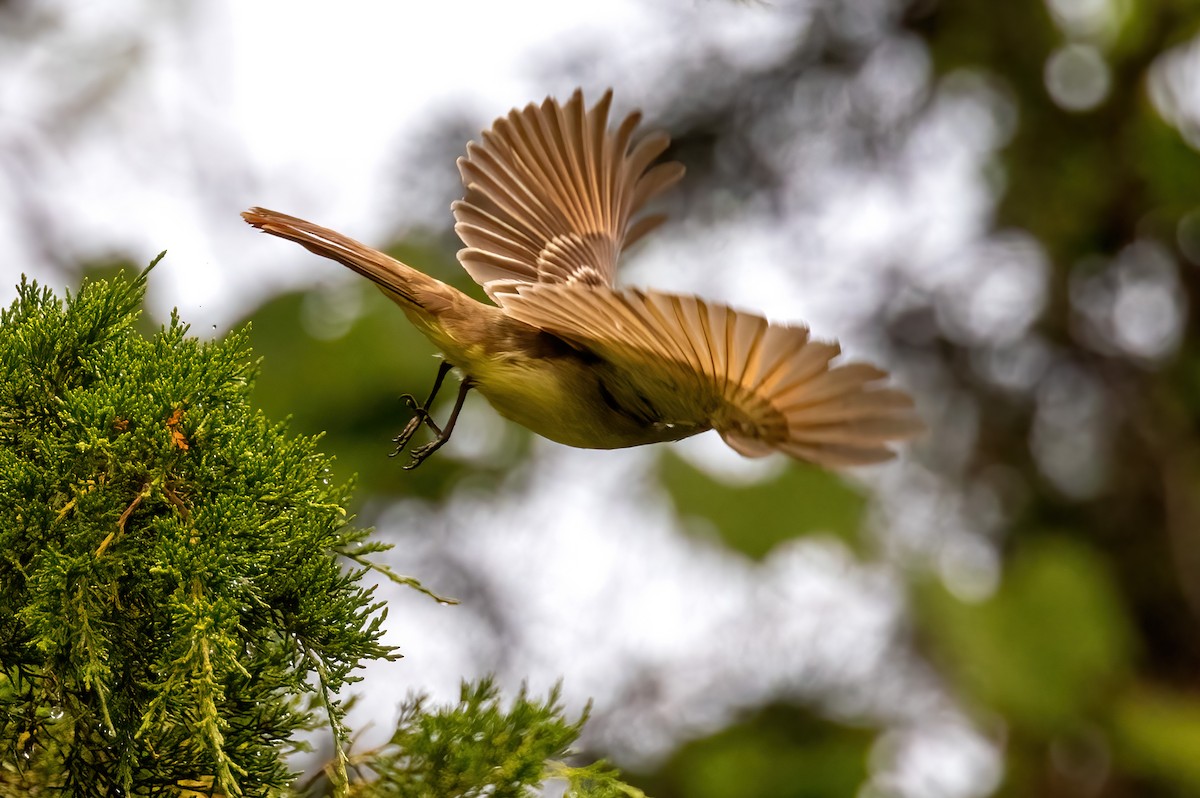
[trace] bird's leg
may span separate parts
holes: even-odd
[[[411,451],[411,462],[404,467],[405,470],[411,470],[415,468],[449,440],[465,400],[467,394],[474,384],[469,378],[464,378],[460,385],[459,391],[452,411],[445,425],[434,440]],[[430,427],[437,429],[430,422]]]
[[[401,397],[409,408],[413,410],[414,414],[400,434],[393,438],[396,448],[388,457],[394,457],[400,453],[423,424],[427,426],[434,431],[436,435],[442,435],[442,430],[433,420],[429,412],[433,402],[443,382],[446,375],[454,366],[444,360],[440,365],[433,387],[424,404],[418,405],[415,398],[412,394],[405,394]]]

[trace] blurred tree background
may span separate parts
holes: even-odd
[[[459,192],[453,160],[483,125],[515,103],[613,84],[619,106],[643,108],[648,126],[668,129],[689,177],[664,202],[672,221],[633,255],[626,281],[702,293],[785,318],[805,317],[817,332],[883,361],[916,396],[932,431],[895,464],[842,478],[796,465],[734,463],[702,442],[635,453],[573,454],[531,439],[474,401],[444,453],[411,474],[383,456],[406,417],[398,393],[423,393],[435,371],[429,347],[382,296],[352,280],[278,295],[247,314],[263,364],[256,397],[270,416],[292,415],[296,431],[322,432],[345,477],[358,472],[362,513],[399,542],[405,569],[462,600],[464,667],[498,673],[502,684],[567,674],[566,693],[598,698],[585,738],[592,753],[611,757],[657,798],[881,796],[1186,796],[1200,794],[1200,342],[1193,310],[1200,298],[1200,10],[1192,0],[809,0],[763,5],[711,2],[645,4],[628,36],[581,30],[525,61],[536,94],[471,106],[445,101],[397,146],[380,215],[391,223],[393,255],[467,290],[447,207]],[[38,189],[41,163],[15,135],[0,139],[0,177],[9,176],[8,218],[67,275],[81,247],[59,247],[60,222]],[[55,28],[31,3],[0,2],[0,71]],[[249,179],[236,192],[219,180],[198,188],[225,225],[245,204],[272,204]],[[55,108],[102,114],[100,88],[136,78],[129,60],[109,58],[111,80]],[[400,610],[407,655],[430,645],[415,611]],[[280,245],[269,257],[300,267],[310,256]],[[207,169],[210,144],[191,156]],[[640,612],[650,627],[623,625]]]

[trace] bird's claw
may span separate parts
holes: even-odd
[[[422,425],[430,429],[436,436],[434,440],[410,451],[410,462],[402,468],[406,470],[415,469],[446,442],[449,438],[463,405],[466,394],[474,384],[469,378],[465,378],[460,385],[454,406],[444,427],[437,424],[432,418],[429,411],[445,376],[453,367],[444,361],[440,368],[429,398],[421,405],[412,394],[405,394],[400,397],[414,414],[400,434],[393,438],[396,448],[389,456],[394,457],[402,452]]]
[[[429,427],[439,438],[444,434],[441,427],[433,420],[426,407],[418,404],[415,398],[410,394],[404,394],[401,398],[414,414],[401,432],[396,436],[392,440],[396,447],[389,457],[395,457],[401,453],[422,425]],[[416,467],[411,464],[405,468]],[[427,454],[420,458],[422,461]]]
[[[410,462],[403,467],[404,470],[412,470],[418,467],[444,443],[446,438],[439,436],[437,439],[414,449],[410,452]]]

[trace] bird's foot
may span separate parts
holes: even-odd
[[[405,394],[401,398],[409,408],[413,411],[414,415],[399,434],[391,440],[397,445],[389,457],[395,457],[402,452],[422,425],[426,426],[430,429],[440,438],[443,434],[443,430],[432,418],[426,406],[420,405],[412,394]]]
[[[403,467],[404,470],[412,470],[416,468],[420,465],[449,439],[449,435],[440,433],[436,439],[429,443],[423,445],[414,449],[410,453],[410,462]]]
[[[427,426],[436,436],[434,440],[410,451],[410,462],[404,466],[404,470],[411,470],[417,467],[444,444],[448,441],[453,430],[467,394],[474,384],[471,379],[465,378],[460,385],[456,401],[444,427],[438,425],[430,415],[429,410],[445,375],[452,367],[447,363],[443,363],[440,369],[432,392],[424,404],[418,404],[416,399],[410,394],[403,395],[402,399],[415,415],[393,440],[397,447],[389,456],[394,457],[404,450],[421,426]]]

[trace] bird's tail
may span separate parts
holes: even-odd
[[[270,234],[296,242],[315,254],[334,260],[374,282],[385,294],[408,312],[424,316],[437,316],[455,305],[457,290],[379,251],[366,246],[355,240],[329,229],[299,218],[259,207],[254,207],[242,213],[244,220],[252,226]]]

